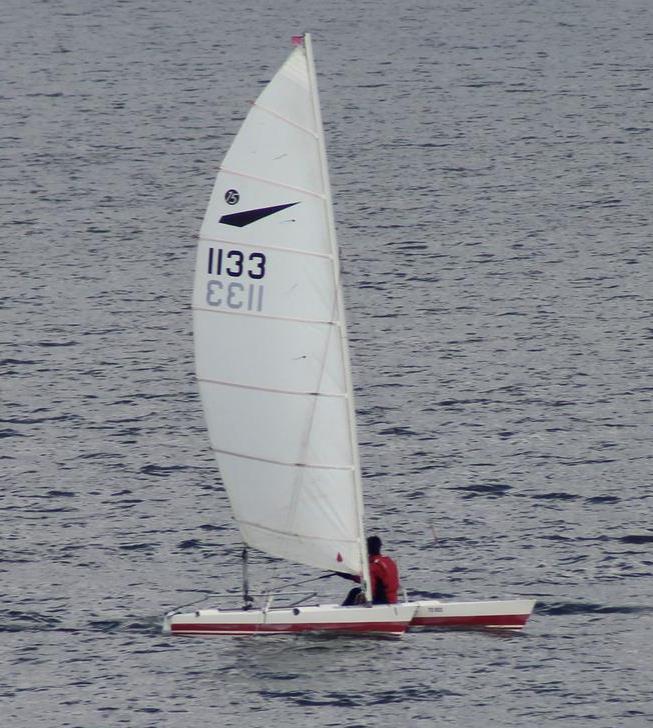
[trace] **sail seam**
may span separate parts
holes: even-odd
[[[344,398],[348,397],[345,393],[331,392],[315,392],[290,390],[251,385],[226,381],[198,376],[197,379],[201,383],[216,384],[229,387],[280,394],[299,396],[323,397]]]
[[[351,471],[353,470],[353,466],[332,465],[312,463],[302,462],[291,462],[257,456],[250,455],[222,449],[211,446],[214,453],[255,461],[262,462],[291,467],[297,467],[317,469]]]
[[[296,128],[299,130],[308,134],[317,140],[318,136],[315,132],[308,128],[295,122],[284,116],[256,102],[253,102],[252,106],[263,111]]]
[[[250,243],[231,240],[227,240],[200,235],[199,240],[212,243],[219,243],[227,245],[233,245],[250,248],[268,250],[279,252],[318,257],[333,261],[333,255],[329,253],[306,251],[278,246],[273,246],[268,244]]]
[[[230,174],[276,186],[291,190],[317,198],[321,200],[325,200],[325,195],[321,193],[290,185],[278,181],[228,169],[221,165],[220,171]]]
[[[215,308],[208,308],[192,305],[191,310],[205,312],[216,314],[232,315],[258,319],[266,319],[308,324],[336,326],[340,326],[338,321],[329,320],[307,319],[265,314],[253,312],[241,312]]]

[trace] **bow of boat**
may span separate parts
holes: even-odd
[[[509,599],[503,600],[469,601],[463,602],[446,602],[435,600],[414,601],[415,612],[409,628],[412,630],[419,629],[460,628],[510,630],[522,630],[532,613],[535,605],[535,600],[529,599]]]

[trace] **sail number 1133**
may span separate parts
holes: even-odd
[[[221,248],[215,249],[209,246],[208,253],[208,275],[220,275],[224,274],[236,278],[244,276],[256,280],[263,279],[265,275],[266,257],[263,253],[253,252],[246,254],[239,250],[235,249],[225,251]]]
[[[219,248],[209,247],[208,252],[207,271],[210,276],[228,276],[227,280],[220,280],[212,278],[207,281],[206,300],[207,304],[213,307],[245,311],[262,311],[264,287],[259,281],[264,278],[266,271],[266,256],[259,252],[252,252],[248,254],[236,249],[226,250]]]

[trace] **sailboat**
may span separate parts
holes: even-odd
[[[302,632],[401,635],[409,628],[453,626],[522,628],[533,608],[533,600],[472,602],[404,601],[394,604],[372,604],[371,584],[363,519],[363,494],[340,270],[324,138],[310,33],[293,37],[294,49],[252,106],[218,173],[199,236],[192,307],[197,375],[210,441],[244,545],[243,604],[232,608],[212,607],[191,611],[173,610],[164,617],[164,632],[189,635],[297,633]],[[246,569],[248,548],[321,570],[350,574],[358,580],[367,603],[353,606],[299,602],[279,607],[272,593],[256,604],[250,594]]]

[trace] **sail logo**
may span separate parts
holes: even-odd
[[[238,191],[234,189],[230,189],[225,192],[224,198],[227,204],[232,205],[236,205],[240,198],[240,195]]]
[[[294,202],[285,204],[259,208],[252,209],[236,213],[227,214],[222,216],[219,221],[220,223],[241,228],[265,218],[276,213],[299,204],[299,202]],[[230,193],[239,194],[234,190],[229,190],[224,197],[228,204],[235,204],[235,202],[229,202],[226,196]]]

